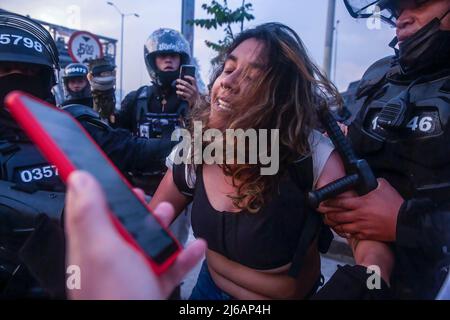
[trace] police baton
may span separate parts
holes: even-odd
[[[364,195],[377,188],[378,183],[371,169],[366,160],[357,158],[349,142],[339,127],[335,119],[327,108],[322,108],[319,113],[320,119],[335,147],[342,159],[344,163],[345,170],[347,175],[326,185],[320,189],[309,192],[308,197],[308,201],[311,207],[317,208],[321,202],[352,189],[356,191],[360,195]]]

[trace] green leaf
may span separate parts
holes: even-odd
[[[224,38],[216,43],[206,40],[205,43],[208,47],[218,52],[222,51],[231,44],[234,39],[235,32],[232,27],[237,24],[238,30],[242,30],[245,21],[250,21],[256,18],[249,12],[253,11],[253,5],[244,1],[242,5],[235,9],[229,8],[227,0],[213,0],[208,3],[201,4],[202,9],[206,11],[207,15],[212,17],[207,19],[195,19],[187,22],[188,24],[197,26],[208,30],[212,29],[216,29],[219,27],[223,27],[224,34]]]

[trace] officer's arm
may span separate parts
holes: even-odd
[[[123,128],[132,131],[134,130],[133,125],[133,112],[134,102],[136,99],[137,92],[133,91],[126,96],[121,103],[121,108],[118,112],[115,117],[116,121],[116,127],[121,128]]]
[[[165,139],[147,139],[134,136],[127,130],[123,129],[114,129],[108,126],[99,128],[95,123],[87,121],[80,121],[84,127],[117,167],[123,172],[145,171],[150,170],[155,161],[159,161],[167,156],[176,143]]]
[[[450,198],[448,202],[438,205],[434,202],[428,199],[412,199],[404,202],[400,209],[397,221],[397,234],[396,245],[411,248],[416,248],[426,253],[432,257],[438,259],[443,258],[443,255],[448,254],[450,247]]]

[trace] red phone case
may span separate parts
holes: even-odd
[[[47,131],[43,127],[28,108],[24,99],[30,99],[38,103],[44,107],[53,109],[56,112],[64,113],[66,117],[75,122],[79,129],[96,148],[101,156],[106,160],[117,173],[127,187],[132,189],[132,187],[86,131],[71,115],[39,99],[25,93],[18,91],[14,91],[6,97],[5,102],[11,114],[21,126],[25,132],[37,146],[47,160],[52,163],[58,168],[62,179],[65,183],[69,175],[77,169],[70,159],[57,144]],[[174,261],[181,251],[181,247],[177,240],[171,235],[170,231],[163,227],[159,219],[155,215],[154,217],[177,245],[177,250],[161,264],[156,263],[153,259],[149,257],[125,228],[114,214],[110,213],[113,223],[123,238],[137,251],[147,258],[146,260],[155,273],[159,275],[165,271]],[[152,214],[148,208],[146,203],[135,196],[138,201],[144,204],[150,214]]]

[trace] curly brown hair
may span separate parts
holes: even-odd
[[[232,103],[232,110],[225,120],[224,128],[231,129],[279,129],[279,172],[273,176],[265,176],[260,174],[261,163],[253,164],[225,164],[221,166],[225,175],[231,176],[233,185],[237,190],[237,194],[231,197],[235,206],[255,213],[269,200],[272,193],[276,192],[279,182],[286,172],[289,165],[300,157],[309,155],[310,149],[308,138],[313,129],[318,128],[318,110],[322,107],[328,107],[329,104],[340,105],[342,100],[335,86],[324,76],[316,65],[310,59],[300,38],[291,28],[279,23],[266,23],[240,33],[230,47],[221,55],[220,64],[213,74],[211,85],[223,71],[226,59],[243,41],[254,38],[264,45],[261,54],[265,56],[266,65],[262,73],[252,84],[250,88],[236,100]],[[191,112],[191,121],[201,121],[205,125],[204,130],[210,128],[209,121],[210,106],[205,103],[200,103]]]

